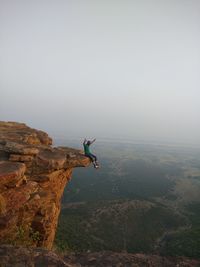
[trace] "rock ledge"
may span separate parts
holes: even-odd
[[[87,167],[90,163],[89,159],[83,155],[82,151],[76,150],[71,148],[59,147],[55,148],[51,146],[52,140],[45,132],[36,130],[29,127],[22,123],[10,122],[0,122],[0,237],[1,243],[7,243],[37,246],[51,248],[53,243],[60,209],[60,203],[63,191],[67,183],[71,178],[73,168],[78,167]]]

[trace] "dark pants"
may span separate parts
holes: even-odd
[[[89,157],[92,162],[96,161],[95,162],[98,160],[97,159],[97,158],[94,154],[90,153],[91,154],[85,154],[85,156]]]

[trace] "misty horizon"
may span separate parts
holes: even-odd
[[[72,1],[54,0],[28,1],[0,0],[0,90],[1,94],[0,103],[0,120],[23,122],[30,126],[48,132],[51,137],[87,137],[141,140],[145,142],[167,142],[200,145],[200,127],[199,123],[200,111],[200,79],[199,75],[200,63],[200,20],[199,16],[200,8],[200,2],[196,0],[155,1],[93,1],[89,0],[83,1],[78,0]]]

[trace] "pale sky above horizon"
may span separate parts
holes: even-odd
[[[0,0],[0,120],[24,122],[31,126],[48,132],[52,135],[91,137],[116,137],[150,140],[167,141],[200,144],[200,28],[200,1],[196,0],[115,0],[70,0]]]

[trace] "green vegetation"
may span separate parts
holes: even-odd
[[[164,240],[164,244],[161,250],[162,254],[166,255],[179,256],[186,255],[184,256],[195,258],[200,258],[200,203],[194,203],[187,206],[187,210],[189,213],[189,217],[191,224],[190,228],[168,236],[166,240]]]
[[[40,233],[32,228],[30,224],[26,224],[28,225],[21,225],[17,226],[14,233],[13,234],[11,239],[10,240],[6,240],[5,244],[11,244],[15,246],[32,246],[39,241],[40,241]],[[15,236],[15,238],[12,237]]]
[[[97,172],[94,168],[79,169],[75,170],[73,178],[65,189],[64,196],[62,201],[63,207],[60,217],[55,244],[59,250],[82,251],[97,251],[106,250],[136,252],[155,253],[159,252],[166,255],[174,255],[199,257],[200,237],[200,207],[194,201],[198,200],[200,193],[200,182],[199,178],[200,168],[200,151],[196,149],[171,147],[155,145],[125,144],[116,143],[107,145],[101,144],[97,149],[101,167]]]
[[[143,160],[127,160],[123,162],[117,158],[115,161],[108,159],[101,159],[101,168],[98,172],[92,168],[84,169],[85,170],[79,169],[75,170],[74,177],[64,192],[63,203],[83,201],[92,201],[122,199],[144,199],[154,197],[160,197],[169,192],[174,185],[174,182],[167,177],[181,174],[179,168],[173,168],[167,165],[160,166],[155,163],[150,163]]]
[[[154,244],[159,236],[163,234],[166,231],[177,227],[184,223],[181,217],[173,213],[173,211],[159,204],[152,204],[146,201],[107,201],[104,202],[81,204],[74,207],[69,207],[63,210],[60,218],[56,240],[56,244],[61,250],[84,251],[90,250],[91,251],[112,250],[116,251],[141,252],[148,252],[154,250]]]

